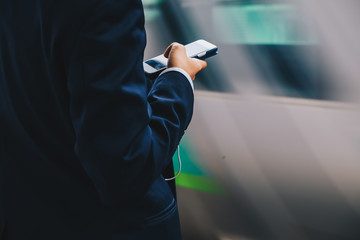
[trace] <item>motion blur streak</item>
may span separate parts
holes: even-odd
[[[360,2],[355,0],[336,1],[334,0],[323,0],[314,2],[310,0],[298,0],[299,4],[303,7],[305,12],[309,18],[313,19],[314,25],[317,29],[322,39],[322,43],[321,47],[323,50],[325,58],[328,64],[328,68],[326,69],[333,78],[331,79],[336,87],[332,93],[336,97],[342,100],[359,102],[360,96],[359,92],[360,88],[360,70],[359,66],[360,60],[360,29],[358,25],[360,22],[360,16],[358,11],[360,8]]]
[[[360,27],[360,2],[356,0],[337,1],[333,0],[293,0],[289,1],[271,0],[144,0],[148,41],[145,59],[158,55],[174,40],[185,44],[198,39],[205,39],[219,46],[219,55],[208,60],[208,68],[197,76],[195,83],[196,102],[193,120],[180,146],[183,158],[182,173],[177,180],[179,205],[184,239],[225,239],[229,240],[246,239],[317,239],[360,239]],[[174,157],[175,166],[178,160]]]

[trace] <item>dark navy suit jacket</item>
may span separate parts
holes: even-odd
[[[169,163],[183,134],[191,119],[193,107],[193,94],[191,86],[185,76],[178,72],[169,72],[158,77],[148,90],[142,64],[145,38],[143,10],[140,0],[0,0],[0,207],[0,239],[168,239],[180,239],[180,231],[176,204],[170,189],[161,174]]]

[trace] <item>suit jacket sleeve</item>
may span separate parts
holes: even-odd
[[[155,179],[159,177],[171,159],[181,138],[191,119],[193,107],[193,94],[191,86],[185,76],[178,72],[169,72],[159,77],[148,92],[142,64],[145,39],[143,11],[141,1],[133,0],[126,1],[102,1],[82,28],[71,59],[69,63],[68,74],[68,88],[70,96],[70,111],[76,137],[75,151],[83,166],[93,183],[102,201],[106,204],[114,206],[144,195]]]

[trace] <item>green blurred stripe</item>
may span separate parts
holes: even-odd
[[[180,173],[180,174],[176,179],[176,185],[179,186],[192,189],[201,191],[220,195],[224,195],[225,194],[225,190],[220,186],[220,184],[213,179],[201,176],[198,176],[185,173]]]
[[[163,0],[142,0],[142,2],[145,8],[146,6],[147,5],[159,4],[163,2]]]
[[[277,45],[310,44],[317,44],[317,37],[309,20],[303,18],[300,11],[297,9],[296,5],[287,3],[288,4],[260,4],[218,5],[214,7],[212,12],[213,16],[213,21],[215,33],[221,42],[229,44],[273,44]]]
[[[185,135],[180,144],[180,153],[182,165],[182,169],[181,172],[193,175],[202,176],[207,176],[207,177],[211,176],[210,172],[204,170],[204,167],[198,162],[201,158],[200,154],[198,154],[194,148],[194,146],[191,142],[191,139],[190,139]],[[174,166],[176,171],[178,171],[179,165],[178,160],[178,156],[177,152],[176,152],[173,157]]]

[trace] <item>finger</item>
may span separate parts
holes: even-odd
[[[179,44],[176,42],[174,42],[170,44],[165,51],[163,55],[164,55],[164,57],[168,58],[172,48],[175,44]]]
[[[207,62],[205,60],[193,59],[195,60],[197,65],[200,67],[200,71],[206,68],[207,66]]]
[[[175,53],[177,57],[183,58],[187,58],[186,50],[185,46],[182,46],[184,45],[178,43],[174,43],[171,48],[170,51],[169,55],[174,55],[175,57],[174,53]]]
[[[205,69],[207,66],[207,62],[204,60],[200,60],[201,68],[201,70]]]

